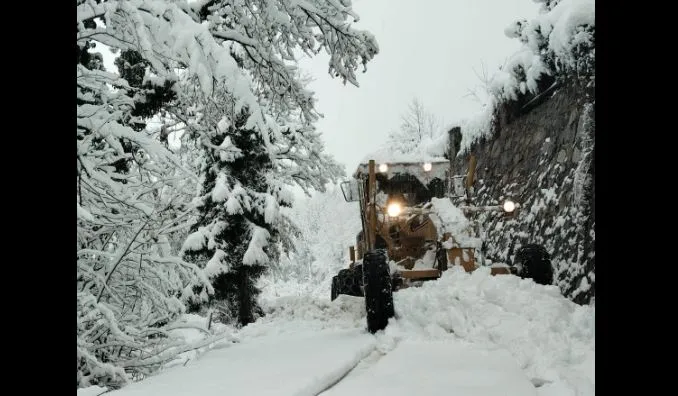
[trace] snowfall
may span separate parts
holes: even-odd
[[[595,305],[578,305],[563,297],[556,286],[545,286],[511,275],[492,276],[486,266],[469,273],[453,266],[439,280],[426,282],[422,286],[403,289],[394,293],[395,316],[384,330],[374,334],[367,333],[364,300],[359,297],[341,296],[332,302],[328,296],[292,296],[261,299],[267,315],[241,329],[219,328],[223,338],[200,350],[191,351],[155,375],[113,391],[95,386],[78,390],[78,396],[91,396],[105,393],[112,396],[257,395],[323,396],[398,395],[425,395],[584,396],[595,394]],[[186,324],[205,328],[207,319],[194,315],[185,315]],[[182,334],[192,341],[200,338],[203,332],[192,329],[181,329]]]

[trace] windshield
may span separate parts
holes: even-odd
[[[389,179],[383,178],[379,178],[378,183],[378,190],[384,197],[386,201],[396,200],[407,206],[414,206],[428,202],[434,197],[441,198],[445,195],[445,186],[442,180],[435,178],[425,187],[416,177],[408,175],[397,175]]]

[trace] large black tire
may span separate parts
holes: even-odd
[[[331,301],[335,300],[340,294],[362,297],[363,295],[361,287],[362,285],[362,266],[357,266],[352,269],[341,269],[338,274],[332,278],[331,293]]]
[[[380,250],[376,250],[365,253],[363,262],[363,278],[368,332],[373,333],[382,330],[387,326],[389,318],[394,317],[394,310],[392,288],[390,272],[385,253]]]
[[[517,275],[524,279],[529,278],[533,279],[536,284],[549,285],[553,284],[553,279],[554,273],[549,254],[543,246],[535,244],[528,244],[520,248],[516,253],[513,263],[517,270]]]

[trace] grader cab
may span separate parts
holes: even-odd
[[[419,285],[423,282],[437,279],[452,266],[460,266],[469,273],[484,264],[481,247],[483,243],[475,214],[481,211],[497,211],[508,217],[516,215],[520,205],[510,200],[494,206],[475,206],[471,204],[475,175],[476,158],[470,154],[468,171],[463,175],[453,175],[450,159],[443,157],[392,157],[392,161],[370,159],[359,165],[351,180],[342,183],[341,187],[346,201],[359,203],[362,227],[357,236],[355,245],[349,248],[350,265],[332,278],[331,300],[342,294],[365,297],[367,314],[368,330],[374,332],[383,329],[394,314],[392,293],[403,288]],[[525,277],[538,266],[551,268],[549,255],[541,246],[527,245],[524,252],[517,252],[517,266],[496,264],[490,267],[491,274],[515,274]],[[452,129],[450,135],[449,158],[455,158],[458,149]],[[447,221],[446,227],[440,226]]]

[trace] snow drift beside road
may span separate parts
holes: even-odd
[[[394,303],[397,317],[384,331],[382,343],[393,344],[402,339],[453,339],[485,348],[500,347],[508,350],[525,373],[544,392],[552,388],[558,388],[564,394],[595,395],[595,309],[590,306],[580,306],[563,297],[556,286],[545,286],[510,275],[491,276],[489,268],[481,268],[469,274],[453,266],[439,281],[426,283],[422,287],[405,289],[394,294]]]

